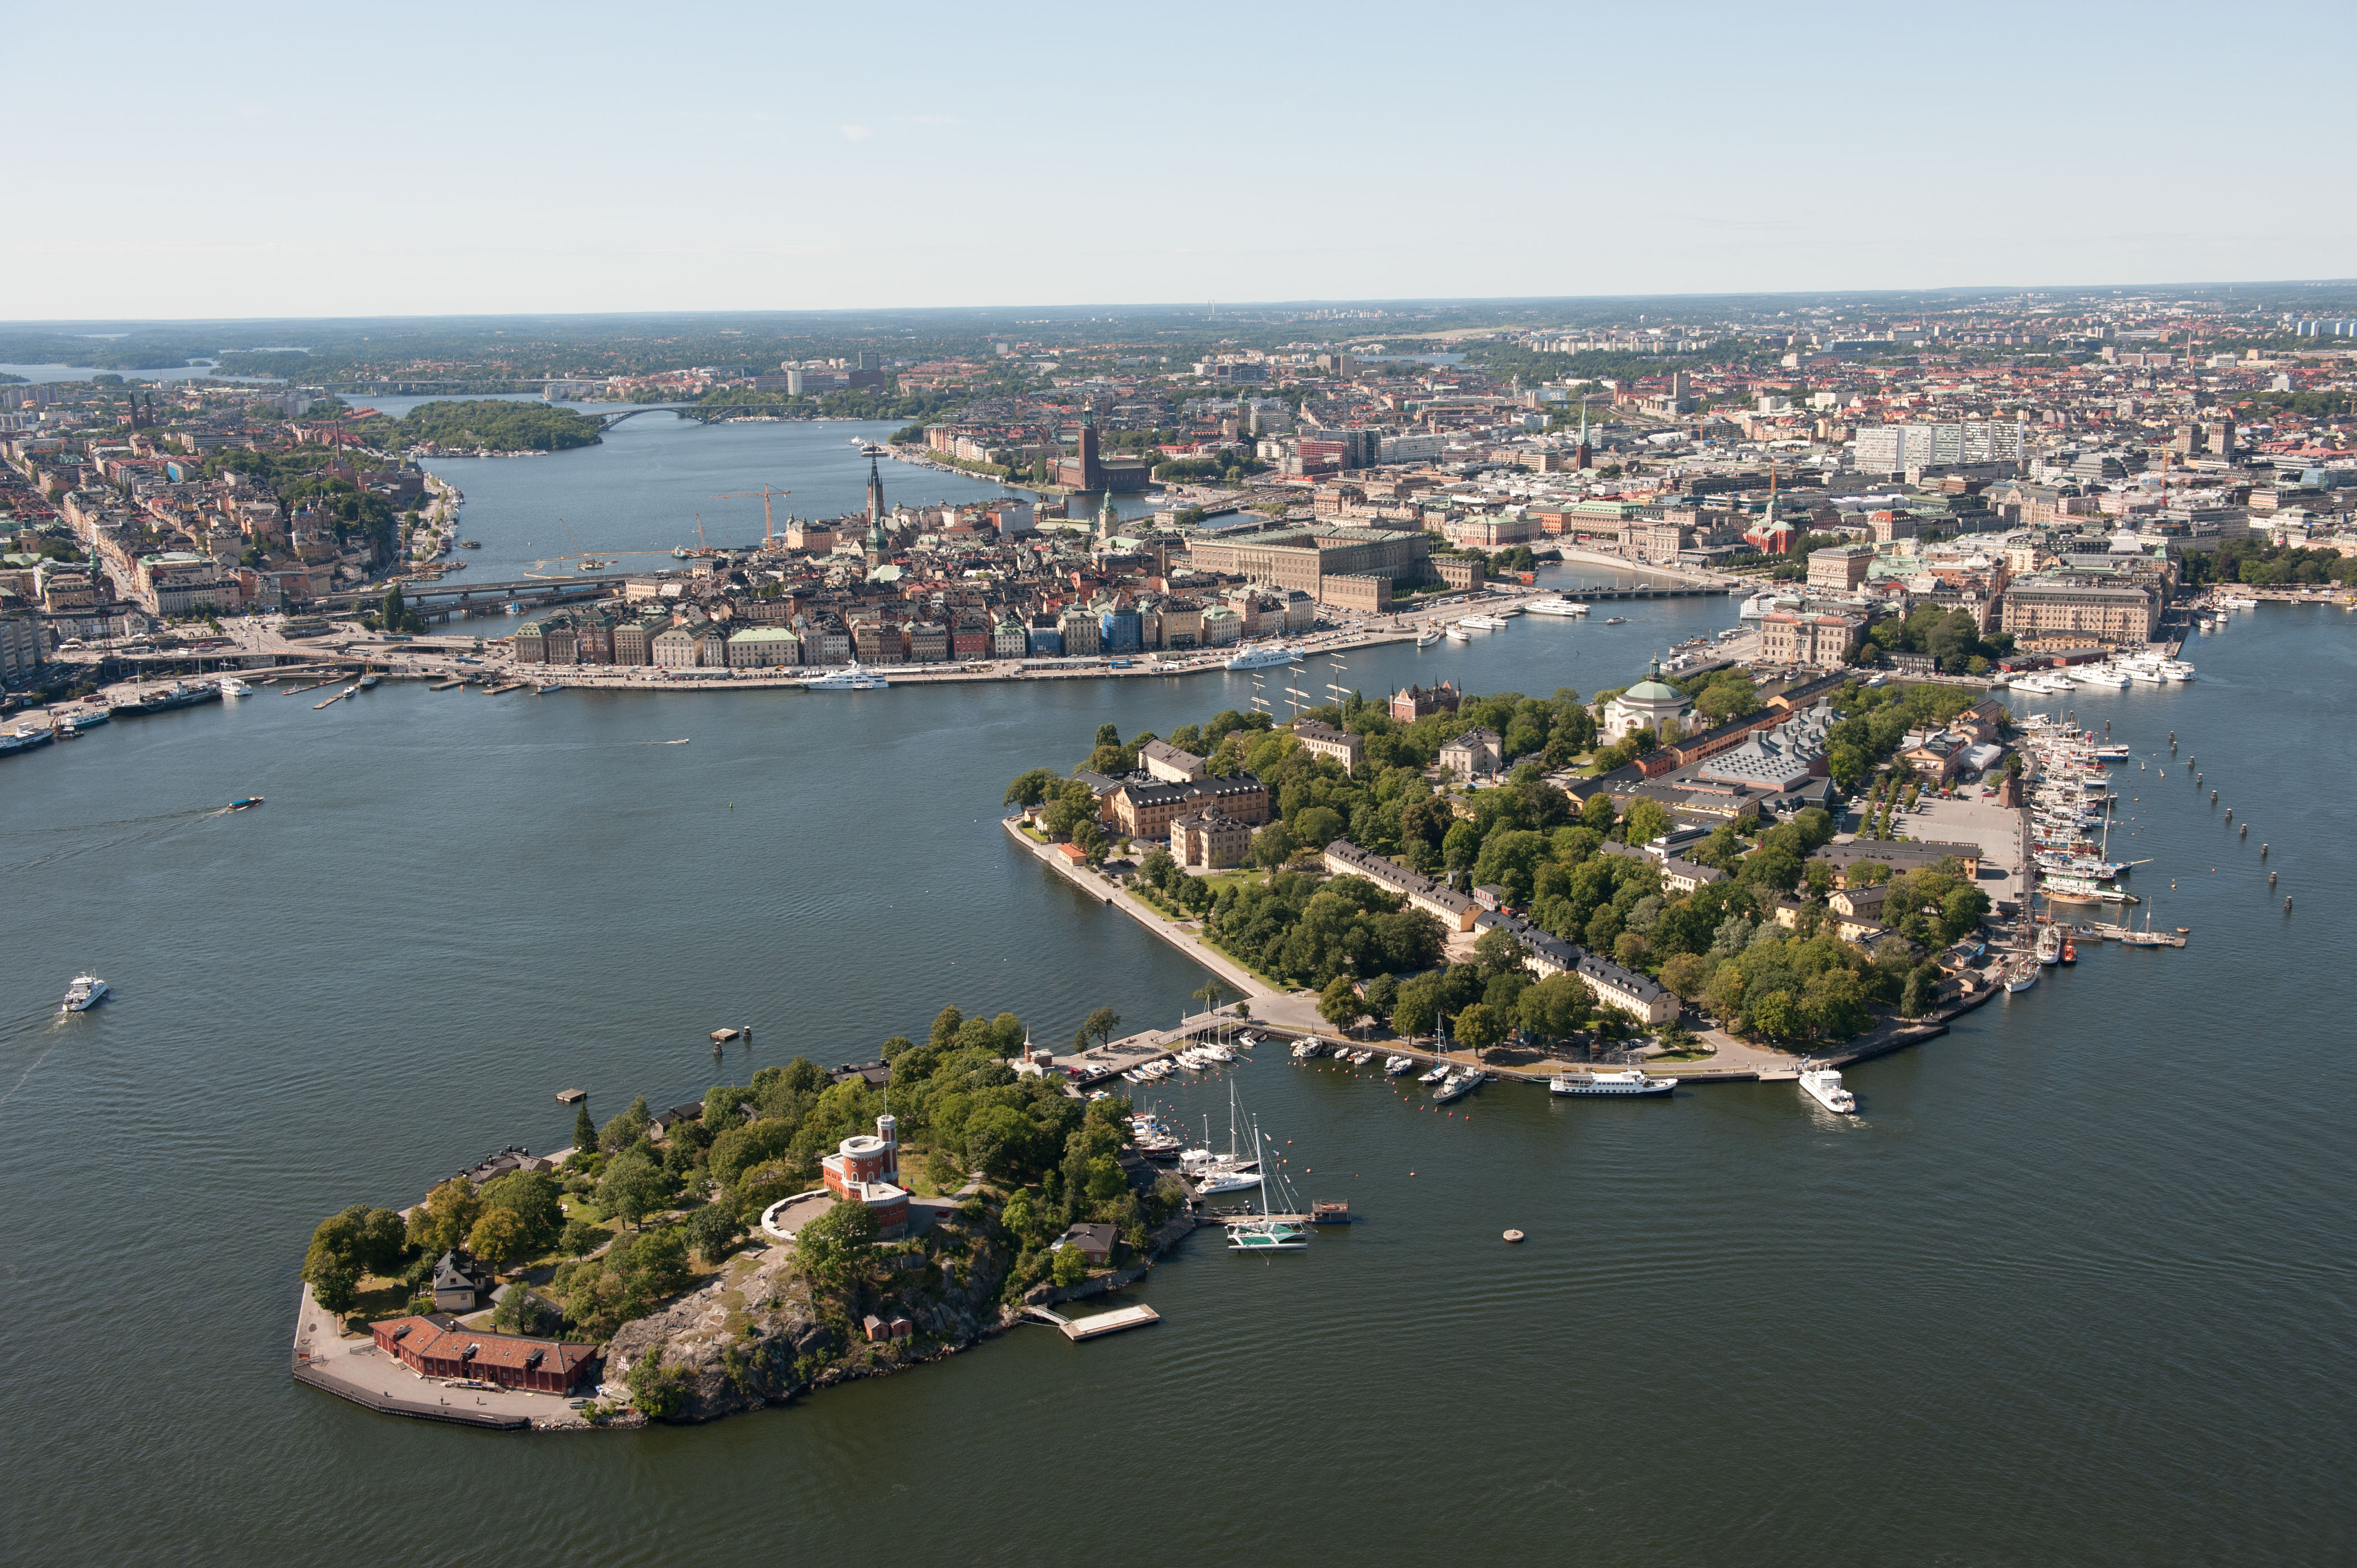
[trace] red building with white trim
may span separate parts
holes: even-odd
[[[470,1330],[445,1314],[395,1317],[371,1325],[374,1345],[421,1375],[432,1378],[473,1378],[508,1387],[563,1394],[594,1377],[598,1359],[597,1346]]]

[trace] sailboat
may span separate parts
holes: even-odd
[[[1229,1249],[1241,1251],[1266,1251],[1304,1249],[1308,1241],[1303,1231],[1288,1222],[1275,1219],[1269,1210],[1266,1184],[1262,1185],[1260,1196],[1261,1212],[1257,1217],[1243,1219],[1231,1223],[1228,1228]],[[1256,1162],[1265,1159],[1263,1135],[1255,1121],[1253,1129]],[[1275,1180],[1285,1181],[1280,1172]],[[1289,1185],[1286,1189],[1290,1200]]]

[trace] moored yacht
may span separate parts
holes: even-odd
[[[1262,669],[1289,664],[1302,653],[1279,641],[1244,650],[1230,657],[1222,667],[1231,671]]]
[[[802,690],[813,691],[876,690],[888,687],[888,679],[879,672],[865,669],[855,660],[844,669],[808,678],[802,682]]]
[[[1802,1090],[1830,1111],[1842,1114],[1855,1113],[1857,1104],[1853,1094],[1844,1087],[1840,1071],[1831,1069],[1807,1069],[1801,1073],[1798,1080]]]

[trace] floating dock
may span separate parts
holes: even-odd
[[[1141,1305],[1121,1308],[1079,1319],[1066,1318],[1043,1307],[1027,1308],[1029,1315],[1056,1326],[1070,1340],[1077,1341],[1159,1323],[1159,1316],[1152,1307]]]

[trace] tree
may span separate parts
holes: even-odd
[[[1049,789],[1059,782],[1055,774],[1044,768],[1031,769],[1017,777],[1006,789],[1003,803],[1028,808],[1040,804]]]
[[[1096,731],[1093,745],[1098,747],[1118,747],[1121,744],[1117,726],[1110,723],[1099,725]]]
[[[1512,931],[1501,927],[1486,932],[1475,944],[1475,958],[1478,965],[1486,974],[1496,975],[1520,970],[1523,967],[1524,954],[1522,944]]]
[[[1601,833],[1609,833],[1616,823],[1618,816],[1617,807],[1609,794],[1600,791],[1589,798],[1579,813],[1580,824]]]
[[[1631,802],[1626,819],[1625,839],[1630,845],[1639,846],[1646,844],[1672,831],[1675,824],[1669,812],[1654,800],[1641,798]]]
[[[1092,865],[1099,865],[1103,859],[1107,851],[1107,843],[1094,820],[1083,820],[1076,823],[1071,830],[1071,842],[1082,853],[1086,863]]]
[[[407,1227],[408,1241],[428,1255],[436,1257],[462,1244],[481,1213],[482,1207],[479,1192],[467,1178],[457,1176],[439,1185],[430,1192],[425,1203],[412,1211]]]
[[[567,1220],[560,1235],[558,1250],[568,1257],[577,1258],[585,1256],[610,1240],[609,1233],[601,1228],[578,1219]]]
[[[1338,974],[1327,983],[1320,994],[1318,1009],[1320,1016],[1338,1032],[1349,1033],[1365,1015],[1365,1005],[1350,976]]]
[[[796,1233],[796,1255],[813,1283],[835,1290],[851,1281],[871,1254],[878,1229],[873,1213],[865,1203],[841,1202]]]
[[[1910,1018],[1921,1017],[1936,1006],[1937,986],[1937,971],[1928,966],[1919,966],[1910,971],[1901,992],[1898,1009],[1901,1015]]]
[[[1560,1040],[1568,1037],[1585,1023],[1592,1005],[1592,994],[1584,982],[1568,972],[1550,975],[1523,990],[1516,1003],[1515,1020],[1525,1034],[1543,1039]]]
[[[1213,979],[1191,993],[1191,998],[1203,1002],[1206,1012],[1216,1012],[1222,1000],[1226,993],[1221,983]]]
[[[1438,983],[1428,977],[1399,985],[1392,1015],[1394,1031],[1404,1036],[1415,1037],[1432,1032],[1437,1023],[1439,1006]]]
[[[488,1208],[468,1234],[468,1250],[502,1272],[511,1261],[527,1254],[530,1240],[526,1222],[516,1210],[506,1208]]]
[[[502,1209],[515,1212],[524,1228],[524,1244],[530,1252],[543,1251],[554,1244],[565,1223],[560,1188],[553,1176],[544,1172],[515,1171],[492,1180],[482,1188],[480,1196],[485,1211]]]
[[[1102,1006],[1093,1010],[1083,1022],[1076,1037],[1083,1039],[1092,1037],[1101,1045],[1109,1042],[1112,1035],[1121,1025],[1121,1016],[1117,1011],[1108,1006]]]
[[[1454,1020],[1454,1032],[1459,1044],[1481,1055],[1500,1043],[1505,1036],[1508,1023],[1484,1004],[1475,1003],[1460,1010]]]
[[[576,1152],[585,1154],[595,1152],[597,1144],[596,1125],[589,1113],[587,1099],[577,1103],[573,1135],[573,1147]]]
[[[356,1301],[360,1272],[356,1266],[339,1258],[331,1258],[314,1264],[307,1264],[304,1276],[312,1286],[318,1304],[329,1312],[340,1315],[350,1310]]]
[[[725,1203],[711,1203],[697,1210],[688,1218],[683,1228],[688,1241],[707,1264],[716,1264],[727,1255],[746,1229],[735,1211]]]
[[[1055,1252],[1051,1272],[1054,1283],[1060,1287],[1069,1287],[1079,1284],[1088,1274],[1088,1260],[1077,1246],[1067,1245]]]
[[[616,1156],[598,1185],[597,1199],[602,1208],[634,1228],[668,1196],[668,1184],[660,1167],[644,1149],[634,1145]]]
[[[1684,1001],[1691,1002],[1698,999],[1706,976],[1705,961],[1699,955],[1690,952],[1681,952],[1672,956],[1663,963],[1659,978],[1663,985]]]

